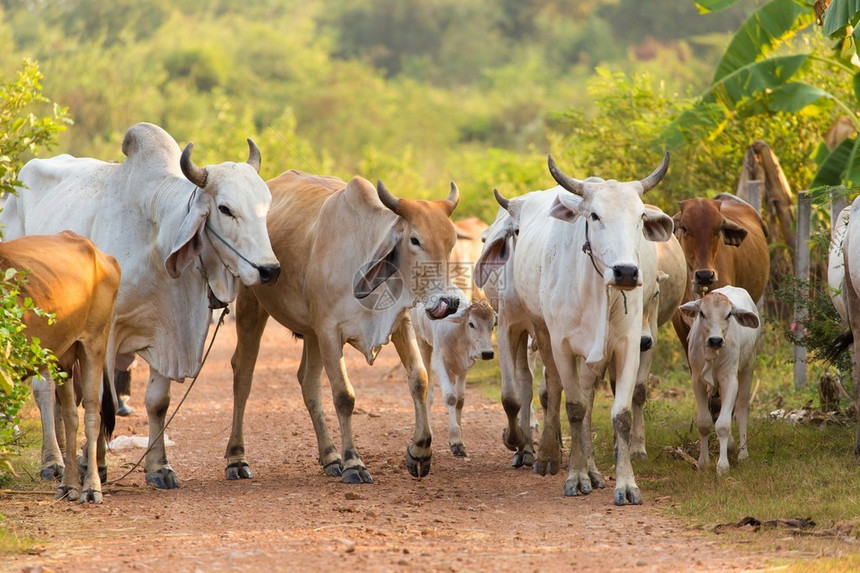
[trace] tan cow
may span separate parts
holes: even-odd
[[[34,235],[0,243],[0,268],[26,270],[28,274],[21,296],[30,297],[38,308],[54,315],[56,322],[50,325],[47,318],[30,313],[24,316],[28,337],[38,337],[42,347],[53,351],[61,368],[71,374],[75,365],[79,364],[86,439],[85,457],[87,467],[82,486],[75,457],[78,417],[72,380],[58,386],[65,432],[65,469],[55,497],[98,503],[102,502],[101,483],[98,471],[97,446],[101,422],[105,424],[105,433],[109,436],[113,429],[115,406],[106,372],[106,353],[108,349],[110,331],[121,275],[120,267],[114,258],[98,250],[91,241],[70,231],[54,235]],[[54,411],[50,408],[42,410],[43,423],[53,424]],[[100,391],[104,379],[105,384],[101,404],[105,411],[104,419],[99,413]]]
[[[463,291],[467,300],[486,300],[483,290],[475,284],[474,275],[474,267],[483,249],[482,233],[488,228],[487,224],[477,217],[470,217],[465,219],[458,220],[453,222],[457,235],[457,240],[451,254],[449,265],[449,275],[451,283]]]
[[[682,246],[687,263],[689,278],[683,301],[689,301],[699,297],[711,290],[729,285],[745,288],[754,300],[759,300],[764,293],[770,273],[770,261],[767,240],[767,232],[760,215],[752,206],[731,194],[721,193],[712,199],[696,198],[678,202],[681,210],[674,217],[675,234]],[[677,312],[673,318],[673,325],[686,352],[689,328]]]
[[[251,472],[245,457],[243,419],[262,333],[270,315],[304,340],[304,349],[298,377],[317,437],[320,462],[328,476],[342,476],[345,483],[368,483],[373,482],[354,445],[351,419],[356,399],[345,368],[343,345],[348,343],[360,351],[371,365],[383,345],[392,340],[406,370],[415,408],[415,428],[411,444],[406,449],[406,465],[412,476],[421,477],[430,472],[431,436],[425,399],[428,379],[417,345],[409,311],[417,302],[435,320],[456,312],[460,300],[447,293],[446,265],[456,237],[450,218],[460,195],[453,182],[447,200],[424,201],[395,198],[379,181],[376,188],[368,181],[358,176],[346,183],[336,178],[289,171],[268,182],[273,200],[267,223],[275,254],[285,267],[278,284],[265,288],[242,289],[237,300],[237,347],[232,360],[234,371],[234,425],[227,448],[227,479],[251,478]],[[331,440],[322,405],[320,378],[323,368],[329,380],[340,425],[343,459]]]

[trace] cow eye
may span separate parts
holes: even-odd
[[[411,245],[420,246],[420,241],[415,237],[411,237],[410,240]]]
[[[470,328],[474,329],[475,327],[474,323],[470,321],[468,324]]]
[[[600,221],[600,217],[595,213],[592,213],[590,216],[592,220],[596,222]]]
[[[702,311],[699,311],[699,317],[704,318],[705,315],[704,314]]]
[[[225,215],[230,217],[235,218],[235,216],[229,208],[221,204],[218,208],[221,213]]]
[[[687,228],[684,226],[679,226],[680,230],[684,233],[687,233]]]

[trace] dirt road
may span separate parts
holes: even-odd
[[[128,571],[331,570],[354,571],[544,571],[563,570],[721,571],[765,568],[774,554],[745,553],[721,545],[722,538],[696,531],[662,514],[662,501],[643,489],[644,506],[614,507],[611,484],[586,497],[566,498],[562,495],[566,472],[546,478],[510,466],[511,454],[500,444],[504,415],[500,405],[467,390],[463,435],[470,458],[453,458],[446,444],[446,414],[438,398],[433,410],[434,454],[431,474],[422,480],[412,479],[404,466],[404,451],[412,433],[413,407],[402,374],[384,377],[397,358],[392,346],[386,347],[374,367],[368,367],[360,355],[348,348],[347,364],[356,392],[355,436],[363,458],[376,483],[350,487],[324,475],[316,460],[316,443],[295,376],[301,347],[281,326],[270,324],[265,335],[246,418],[246,445],[255,479],[225,482],[223,453],[231,426],[232,377],[229,361],[236,338],[232,322],[222,329],[200,379],[167,433],[176,444],[167,450],[182,487],[165,492],[145,486],[141,469],[107,492],[102,506],[53,501],[50,496],[17,496],[0,500],[6,526],[40,541],[34,555],[8,557],[0,566],[2,571]],[[120,419],[117,434],[146,436],[147,428],[142,399],[147,371],[145,366],[135,371],[132,417]],[[141,456],[142,448],[109,453],[110,477]],[[174,384],[171,412],[188,385]],[[329,425],[336,434],[338,422],[328,399]]]

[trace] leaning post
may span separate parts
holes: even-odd
[[[803,286],[798,296],[799,300],[808,300],[807,286],[809,279],[809,269],[810,247],[809,242],[810,230],[811,205],[807,191],[800,191],[797,195],[798,200],[797,211],[797,222],[795,270],[795,276]],[[805,387],[806,381],[807,350],[805,346],[796,345],[794,349],[794,382],[796,390]],[[805,304],[795,304],[794,315],[794,328],[799,330],[807,315],[807,308]]]

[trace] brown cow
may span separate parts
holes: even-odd
[[[70,231],[65,231],[56,235],[34,235],[0,243],[0,269],[28,270],[28,276],[20,296],[30,297],[38,308],[54,315],[55,323],[49,324],[47,317],[27,313],[24,318],[28,336],[40,338],[42,348],[48,348],[56,355],[60,368],[71,374],[76,365],[80,368],[80,386],[84,408],[86,444],[84,457],[87,469],[82,486],[75,457],[78,421],[73,384],[69,381],[57,387],[65,431],[65,469],[55,497],[98,503],[102,502],[101,481],[98,471],[97,446],[102,420],[108,437],[113,428],[114,403],[106,373],[106,354],[121,275],[120,267],[114,258],[98,250],[91,241]],[[102,406],[106,414],[103,420],[99,407],[99,391],[104,379]],[[54,386],[44,371],[34,381],[40,378],[43,385]],[[43,421],[48,416],[53,423],[54,411],[42,412]]]
[[[480,300],[486,299],[482,289],[475,284],[474,277],[474,267],[483,249],[482,234],[488,227],[487,223],[476,217],[470,217],[465,219],[458,220],[453,222],[457,236],[457,240],[451,254],[449,262],[449,276],[451,283],[459,288],[465,293],[467,301]]]
[[[756,302],[764,293],[770,270],[770,264],[766,229],[760,215],[751,205],[731,194],[721,193],[712,199],[695,198],[679,202],[680,212],[673,217],[676,235],[683,249],[688,269],[688,280],[683,301],[687,302],[703,296],[706,292],[729,285],[745,288]],[[686,353],[689,328],[677,311],[673,318],[673,325]]]

